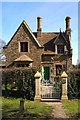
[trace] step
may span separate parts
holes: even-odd
[[[60,102],[62,100],[60,99],[41,99],[41,102]]]

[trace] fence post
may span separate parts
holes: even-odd
[[[25,101],[24,100],[20,100],[20,111],[23,111],[24,109],[24,103]]]
[[[37,71],[37,72],[34,77],[35,77],[35,96],[34,100],[36,101],[40,101],[41,99],[41,73]]]
[[[67,78],[68,76],[64,70],[61,76],[62,80],[62,95],[61,99],[63,100],[64,99],[68,99],[67,92]]]

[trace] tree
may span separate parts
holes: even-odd
[[[3,40],[0,39],[0,63],[7,61],[6,60],[6,58],[3,48],[6,44]]]

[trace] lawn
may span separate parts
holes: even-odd
[[[62,100],[63,106],[66,110],[67,114],[71,117],[77,117],[77,116],[79,112],[79,108],[80,104],[79,100],[75,99],[73,100],[63,100],[63,102]]]
[[[22,111],[19,111],[20,101],[20,99],[10,98],[2,98],[2,103],[3,101],[2,108],[2,116],[5,117],[25,117],[29,116],[38,117],[51,117],[52,109],[53,108],[47,105],[48,104],[38,102],[30,101],[26,100],[25,103],[25,109],[22,113]]]

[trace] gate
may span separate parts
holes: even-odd
[[[52,82],[49,80],[42,80],[41,85],[41,98],[44,99],[61,99],[61,83],[60,79],[56,79],[56,80]]]

